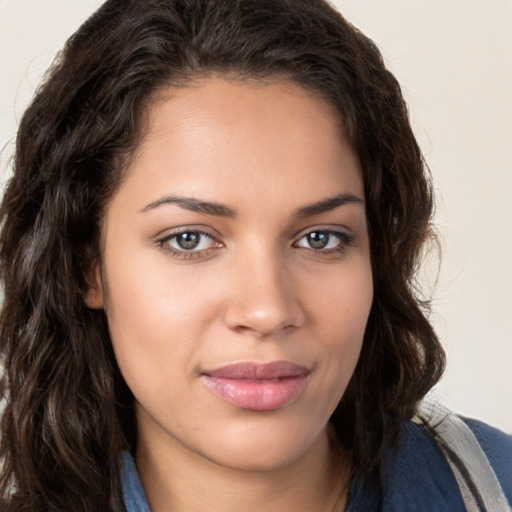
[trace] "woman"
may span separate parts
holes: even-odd
[[[15,172],[2,201],[1,267],[5,298],[0,327],[5,371],[1,386],[6,403],[1,440],[3,506],[7,511],[78,510],[361,510],[464,510],[456,477],[427,429],[411,422],[423,397],[441,377],[445,355],[426,317],[427,306],[415,294],[414,277],[423,244],[433,240],[431,184],[410,126],[398,83],[386,69],[375,46],[323,1],[108,0],[72,37],[22,120],[18,134]],[[494,455],[510,450],[511,440],[487,426],[469,422],[510,502],[512,491],[506,477],[507,460]]]

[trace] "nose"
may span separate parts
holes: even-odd
[[[230,285],[229,298],[225,314],[225,323],[231,329],[241,332],[246,332],[261,338],[267,337],[285,329],[297,328],[303,325],[305,321],[305,313],[298,296],[297,284],[290,271],[286,266],[275,254],[265,255],[241,256],[230,273]]]

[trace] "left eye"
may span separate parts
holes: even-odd
[[[348,235],[328,230],[316,230],[308,233],[300,238],[296,244],[296,246],[315,250],[325,250],[342,248],[343,246],[348,244]]]
[[[205,232],[197,231],[186,231],[174,234],[167,237],[161,241],[162,244],[167,246],[168,249],[178,251],[184,251],[191,252],[204,250],[210,248],[214,243],[213,238]]]

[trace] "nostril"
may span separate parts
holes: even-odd
[[[265,337],[278,331],[287,330],[287,331],[300,326],[304,323],[304,316],[301,310],[297,304],[293,305],[287,303],[283,303],[279,305],[267,303],[266,307],[254,308],[250,308],[248,303],[232,303],[226,312],[225,320],[228,327],[240,333],[251,333],[259,337]]]

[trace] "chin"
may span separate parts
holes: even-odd
[[[302,425],[297,428],[265,428],[229,429],[221,439],[218,435],[215,443],[211,443],[209,453],[202,452],[204,457],[221,466],[238,470],[255,472],[262,471],[277,471],[298,462],[302,457],[307,457],[309,452],[315,451],[327,437],[325,427],[316,433],[300,429]],[[212,444],[216,449],[211,450]]]

